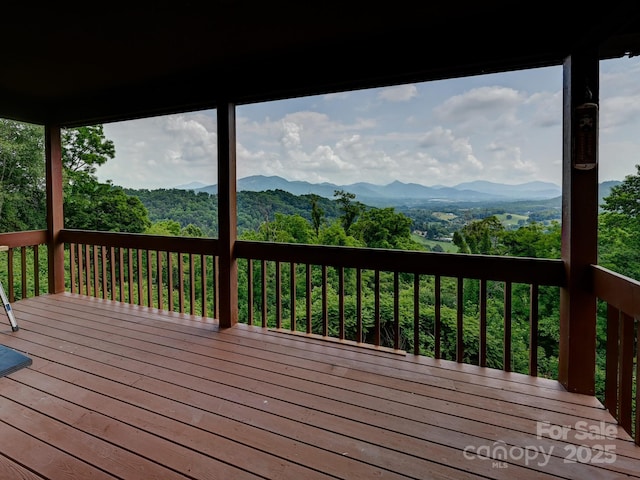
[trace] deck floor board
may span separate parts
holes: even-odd
[[[585,479],[640,478],[640,449],[616,426],[612,418],[595,398],[568,393],[555,381],[398,353],[245,325],[221,331],[213,320],[66,293],[22,300],[12,305],[21,330],[2,329],[0,342],[32,357],[33,365],[0,379],[0,475],[10,471],[19,479],[112,478],[142,479],[214,478],[319,479],[330,478],[357,479],[383,478],[488,479]],[[563,439],[538,434],[541,422],[572,427]],[[586,429],[609,424],[613,437],[588,439],[578,427]],[[509,449],[507,457],[498,462],[473,453],[496,451],[501,447]],[[592,461],[568,462],[573,451]],[[604,444],[612,449],[613,457],[602,454]]]

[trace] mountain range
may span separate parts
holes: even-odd
[[[379,185],[363,182],[344,185],[329,183],[312,183],[304,181],[290,181],[278,176],[255,175],[238,179],[237,186],[238,191],[255,191],[282,190],[295,195],[315,194],[333,200],[336,189],[355,194],[358,201],[374,206],[411,205],[434,202],[488,202],[559,199],[562,193],[560,186],[550,182],[534,181],[518,184],[506,184],[480,180],[462,183],[452,186],[426,186],[419,184],[394,181],[386,185]],[[217,194],[217,185],[207,185],[197,181],[174,188],[178,189]],[[600,183],[600,199],[607,195],[611,187],[621,183],[620,181],[608,181]]]
[[[329,183],[312,183],[304,181],[290,181],[278,176],[255,175],[238,179],[237,186],[238,191],[257,191],[282,190],[297,195],[316,194],[333,200],[336,189],[355,194],[359,201],[373,205],[382,205],[403,203],[407,204],[425,202],[473,202],[550,199],[561,195],[561,186],[547,182],[535,181],[514,185],[482,181],[468,182],[449,187],[445,186],[427,186],[415,183],[406,183],[394,181],[386,185],[379,185],[363,182],[344,185]],[[217,185],[207,185],[197,182],[178,186],[174,188],[217,194]]]

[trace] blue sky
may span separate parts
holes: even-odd
[[[237,169],[239,178],[251,175],[277,175],[288,179],[344,185],[363,181],[383,185],[396,180],[430,185],[451,185],[476,180],[515,184],[538,180],[561,184],[562,126],[562,67],[545,68],[315,96],[237,107]],[[193,182],[216,184],[216,124],[214,111],[202,111],[104,125],[106,137],[115,142],[116,156],[97,171],[100,181],[111,180],[117,185],[134,188],[169,188]],[[601,62],[599,177],[601,181],[618,180],[636,172],[635,165],[640,162],[640,59],[625,58]]]

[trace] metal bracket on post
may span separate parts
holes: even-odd
[[[4,308],[9,320],[11,327],[12,331],[15,332],[19,330],[16,320],[14,316],[12,308],[1,282],[0,283],[0,297],[2,300]],[[0,246],[0,251],[8,251],[9,248],[6,246]]]

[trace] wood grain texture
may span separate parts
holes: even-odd
[[[0,473],[11,472],[10,478],[41,479],[87,478],[166,479],[258,478],[279,479],[405,479],[409,478],[488,479],[618,478],[625,475],[640,479],[640,449],[624,434],[604,440],[615,447],[616,461],[609,464],[565,463],[567,445],[579,446],[594,453],[603,440],[587,440],[573,428],[565,440],[536,435],[538,422],[562,425],[613,423],[613,419],[595,398],[566,392],[556,381],[372,348],[242,324],[223,330],[211,319],[68,293],[36,297],[15,302],[14,309],[22,327],[19,332],[1,331],[0,342],[33,357],[33,364],[0,380]],[[465,457],[465,451],[499,443],[515,449],[533,446],[553,452],[545,466],[513,457],[507,460],[503,469],[489,460]]]

